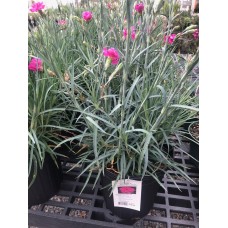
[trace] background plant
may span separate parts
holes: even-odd
[[[199,16],[197,15],[192,15],[190,14],[192,13],[184,11],[186,12],[182,12],[173,22],[173,28],[175,28],[174,33],[176,34],[180,33],[186,29],[186,28],[191,26],[194,25],[196,26],[196,29],[199,29]],[[176,48],[175,52],[178,52],[184,54],[195,54],[199,46],[199,39],[194,39],[193,32],[192,32],[182,36],[176,43]]]
[[[68,130],[67,126],[63,124],[66,123],[66,118],[64,105],[60,100],[57,91],[59,87],[59,81],[53,73],[42,66],[38,71],[33,71],[29,70],[28,81],[28,161],[29,188],[35,180],[37,173],[38,169],[42,169],[45,158],[48,153],[55,162],[57,166],[56,157],[58,155],[62,155],[55,151],[55,147],[63,140],[58,133],[59,131],[64,130]],[[30,51],[35,53],[36,52],[30,49]],[[31,57],[29,61],[31,61]]]

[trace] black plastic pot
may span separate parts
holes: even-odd
[[[190,152],[189,152],[192,157],[190,157],[190,162],[198,168],[199,168],[199,161],[198,163],[199,159],[199,145],[196,143],[191,141],[190,144]],[[193,157],[197,160],[195,160],[192,158]]]
[[[189,154],[193,157],[190,157],[190,163],[191,163],[197,167],[198,169],[199,167],[199,144],[195,142],[194,141],[196,141],[196,139],[191,136],[193,135],[189,134],[189,138],[191,139],[190,141],[190,145]],[[189,129],[191,126],[190,124]],[[195,140],[193,141],[191,140]],[[196,159],[193,159],[194,158]]]
[[[57,159],[58,164],[58,168],[49,154],[46,154],[42,170],[38,168],[37,173],[36,179],[32,185],[28,190],[28,206],[31,207],[31,206],[40,204],[45,202],[57,193],[60,187],[61,182],[62,178],[62,173],[61,164],[59,160]],[[30,174],[30,178],[31,180],[31,176]]]
[[[199,121],[199,118],[194,118],[190,119],[185,123],[181,126],[183,127],[186,131],[188,131],[189,125],[193,123],[194,122]]]
[[[153,206],[153,204],[160,186],[154,178],[150,176],[145,176],[142,180],[141,202],[140,211],[138,211],[131,209],[118,207],[114,207],[113,194],[110,197],[111,189],[108,187],[103,189],[102,191],[106,205],[107,208],[115,215],[122,219],[121,223],[131,225],[135,223],[138,220],[148,214],[148,213]],[[113,180],[116,180],[117,175],[112,172],[105,170],[104,176],[102,176],[102,187],[104,187],[108,185],[110,185]],[[160,171],[157,174],[159,180],[161,181],[164,175],[164,173]],[[135,176],[131,177],[130,178],[130,179],[135,180],[141,180],[141,176],[133,177]]]

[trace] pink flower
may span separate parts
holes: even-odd
[[[36,2],[38,3],[33,3],[30,9],[31,12],[38,12],[40,10],[44,9],[45,5],[44,6],[43,2]]]
[[[199,31],[200,30],[196,29],[193,34],[194,39],[197,40],[199,37]]]
[[[39,58],[32,58],[28,66],[28,69],[32,71],[36,71],[34,72],[39,71],[43,71],[42,60]]]
[[[103,55],[111,59],[111,63],[114,65],[118,64],[120,58],[119,55],[118,51],[114,48],[106,49],[108,48],[103,48]]]
[[[135,5],[135,9],[140,15],[144,9],[144,5],[141,1],[141,3]]]
[[[108,9],[112,9],[112,4],[111,3],[107,3],[107,7]]]
[[[135,26],[131,26],[131,39],[134,40],[135,40],[136,36],[136,31]]]
[[[136,31],[135,26],[131,26],[131,38],[133,41],[136,37]],[[123,36],[125,40],[128,34],[128,32],[126,28],[124,28],[123,31]]]
[[[59,20],[58,23],[58,25],[64,25],[68,22],[65,20]]]
[[[93,16],[92,17],[92,12],[88,11],[84,11],[82,14],[83,19],[88,22],[89,21],[91,20]]]
[[[164,42],[168,42],[169,44],[173,44],[174,41],[176,37],[176,34],[172,34],[168,36],[164,36]]]
[[[128,33],[126,27],[125,29],[124,27],[123,32],[124,39],[126,39]]]

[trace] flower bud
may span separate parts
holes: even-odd
[[[56,75],[54,72],[48,69],[47,68],[48,75],[52,77],[55,77]]]
[[[196,25],[191,25],[187,27],[187,29],[186,27],[184,31],[190,30],[198,28],[198,26]]]
[[[107,58],[105,65],[105,70],[107,70],[110,65],[112,61],[111,58]]]
[[[70,77],[68,73],[66,71],[64,74],[64,81],[66,81],[66,82],[70,80]]]
[[[74,18],[79,22],[82,24],[83,20],[77,16],[72,16],[72,18]]]
[[[178,25],[174,27],[173,30],[174,31],[180,29],[180,26]]]
[[[190,34],[195,32],[195,29],[191,29],[189,30],[188,30],[182,33],[182,35]]]

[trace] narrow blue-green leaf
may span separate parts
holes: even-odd
[[[115,128],[117,127],[108,121],[102,118],[101,118],[98,116],[91,113],[85,112],[81,110],[75,110],[86,115],[92,117],[101,121],[105,123],[109,126],[113,128]]]
[[[84,184],[82,189],[79,194],[80,196],[81,194],[87,185],[90,179],[92,172],[91,170],[87,176],[87,178]]]
[[[42,153],[40,147],[40,143],[38,139],[37,138],[35,131],[32,129],[31,130],[32,134],[35,142],[35,144],[38,150],[40,158],[42,159]]]
[[[109,115],[111,115],[123,105],[121,104],[117,104],[112,110]]]
[[[200,108],[196,108],[191,106],[184,105],[174,104],[169,106],[172,107],[185,109],[188,109],[193,111],[197,111],[198,113],[199,109]]]
[[[165,87],[163,87],[160,85],[155,86],[160,89],[162,93],[162,98],[164,104],[166,101],[166,92],[164,88]]]
[[[31,133],[29,132],[28,131],[28,135],[30,139],[31,139],[34,144],[35,144],[34,138],[33,137]]]
[[[148,152],[148,146],[150,142],[152,134],[153,133],[148,133],[146,137],[146,138],[142,152],[140,154],[138,168],[138,173],[142,172],[141,171],[142,162],[146,152],[147,154]]]
[[[102,132],[105,133],[107,133],[98,125],[99,124],[90,117],[88,116],[87,115],[86,119],[89,120],[90,124],[91,123]]]
[[[125,101],[124,107],[126,108],[128,102],[130,98],[130,96],[131,96],[134,89],[140,78],[140,76],[138,76],[134,81],[131,86],[127,94]]]

